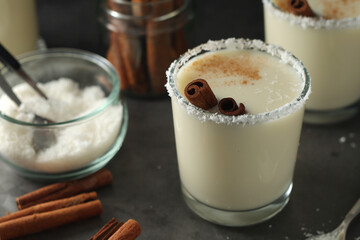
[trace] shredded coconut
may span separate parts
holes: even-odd
[[[212,121],[219,124],[240,124],[244,125],[265,122],[277,119],[281,117],[289,115],[302,107],[310,94],[310,86],[309,77],[303,64],[294,56],[289,52],[277,46],[273,45],[267,44],[259,40],[239,39],[231,38],[215,41],[211,40],[204,44],[189,50],[177,60],[174,61],[166,72],[167,78],[166,88],[170,97],[175,97],[180,105],[190,114],[196,116],[201,121]],[[196,107],[188,102],[179,92],[176,87],[175,79],[180,68],[193,58],[201,53],[218,51],[225,49],[253,49],[267,53],[275,57],[279,58],[282,64],[288,64],[292,66],[300,76],[302,81],[303,90],[300,96],[296,99],[270,112],[261,113],[256,115],[248,114],[237,116],[227,116],[217,113],[211,113]]]
[[[347,137],[343,136],[339,138],[339,142],[341,143],[345,143],[346,142],[346,138]]]
[[[32,170],[55,173],[73,170],[83,167],[90,163],[100,156],[105,153],[114,142],[118,134],[120,128],[123,110],[121,104],[109,106],[99,114],[88,119],[74,123],[55,126],[51,129],[56,133],[56,143],[48,148],[42,150],[38,152],[34,149],[33,142],[34,127],[16,124],[0,118],[0,152],[12,161],[21,166]],[[43,91],[50,97],[48,101],[42,99],[25,83],[17,85],[14,90],[24,104],[19,109],[6,95],[2,95],[0,99],[0,112],[4,115],[22,121],[32,122],[33,115],[27,112],[37,112],[35,113],[53,120],[58,123],[78,118],[104,106],[107,100],[103,91],[97,86],[93,86],[82,89],[72,80],[63,78],[39,85]]]
[[[307,239],[305,240],[338,240],[340,235],[342,234],[342,229],[340,228],[329,233],[325,233],[322,231],[317,231],[315,235],[310,233],[304,233],[305,237],[307,237]]]
[[[270,0],[263,0],[264,7],[268,7],[271,11],[270,12],[276,16],[288,22],[292,25],[299,25],[303,28],[325,29],[342,28],[356,27],[360,27],[360,16],[353,18],[347,18],[336,20],[338,19],[325,19],[321,17],[309,17],[297,16],[293,14],[281,10]]]

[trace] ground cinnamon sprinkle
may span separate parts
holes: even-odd
[[[218,74],[224,77],[235,77],[240,76],[246,79],[241,81],[240,84],[247,84],[249,80],[258,80],[262,78],[259,73],[258,62],[252,60],[247,56],[241,56],[243,57],[236,56],[232,57],[227,55],[226,56],[220,55],[210,55],[205,58],[207,59],[202,59],[199,61],[194,60],[193,64],[194,70],[200,73],[204,74],[210,71],[216,74]],[[240,83],[238,81],[230,80],[225,83],[230,86]]]
[[[357,15],[354,9],[351,8],[354,3],[359,0],[342,0],[340,1],[328,1],[324,2],[323,7],[324,5],[323,13],[323,17],[327,19],[341,19],[349,17],[350,13],[350,16]],[[350,12],[345,13],[344,8],[348,9],[349,10],[350,8]]]
[[[344,13],[340,11],[339,12],[338,3],[334,2],[329,2],[325,4],[324,5],[323,14],[325,15],[322,17],[329,19],[339,19],[344,17]],[[343,0],[342,3],[342,4],[346,4],[348,2],[345,0],[345,1]]]

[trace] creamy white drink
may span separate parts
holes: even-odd
[[[291,191],[292,181],[303,117],[304,103],[309,93],[309,80],[303,65],[289,53],[258,41],[248,41],[241,39],[230,39],[221,41],[210,42],[191,50],[171,66],[168,72],[168,80],[167,88],[171,96],[178,162],[181,180],[185,197],[189,206],[202,217],[211,221],[226,225],[238,226],[252,224],[266,219],[282,209]],[[185,85],[197,78],[206,79],[218,100],[227,97],[231,97],[245,105],[247,114],[239,116],[226,116],[218,112],[217,106],[207,111],[198,108],[188,102],[184,95]],[[264,209],[263,213],[258,210],[258,214],[252,217],[250,213],[253,209]],[[281,203],[275,207],[270,205],[277,200]],[[273,210],[266,209],[266,206],[271,206]],[[224,216],[230,213],[236,215]],[[242,214],[246,210],[248,215]]]
[[[35,50],[37,42],[38,36],[38,32],[37,19],[35,5],[35,0],[0,0],[0,41],[12,54],[17,55],[30,51]]]
[[[292,52],[306,65],[312,79],[312,94],[306,106],[309,113],[314,111],[319,113],[316,118],[308,119],[308,122],[318,123],[335,122],[348,118],[352,115],[349,107],[359,101],[360,97],[360,70],[359,66],[360,60],[360,1],[316,0],[308,0],[309,4],[313,9],[316,14],[321,14],[321,16],[309,17],[296,16],[280,9],[270,0],[263,0],[264,6],[265,34],[265,38],[268,43],[279,45]],[[277,0],[276,3],[283,0]],[[347,111],[348,114],[343,114]]]
[[[360,16],[360,1],[358,0],[308,0],[308,2],[312,10],[315,12],[316,16],[321,17],[327,19],[336,19],[355,18]]]

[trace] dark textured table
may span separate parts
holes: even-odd
[[[118,153],[108,166],[115,176],[114,184],[97,191],[103,204],[104,213],[99,217],[61,227],[25,238],[26,239],[87,239],[91,236],[112,217],[123,220],[134,218],[140,222],[143,230],[140,239],[180,239],[216,239],[242,239],[246,240],[275,239],[290,239],[295,240],[304,239],[307,235],[332,230],[341,222],[346,213],[360,196],[360,115],[344,123],[328,126],[318,126],[304,125],[294,178],[294,186],[290,201],[283,211],[269,221],[251,227],[233,228],[218,226],[203,220],[189,210],[182,199],[176,156],[170,101],[166,98],[157,100],[126,99],[129,109],[130,119],[128,131],[124,144]],[[96,0],[55,0],[51,1],[37,0],[41,34],[49,47],[68,47],[79,48],[99,53],[102,52],[100,33],[96,19]],[[197,0],[194,40],[194,45],[213,39],[232,37],[256,38],[263,39],[262,6],[261,1],[213,1]],[[43,184],[30,181],[15,174],[10,168],[0,162],[0,215],[16,210],[15,201],[16,197],[42,186]],[[360,238],[360,216],[349,227],[347,239],[354,240]]]

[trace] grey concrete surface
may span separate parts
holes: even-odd
[[[112,217],[123,220],[134,218],[140,222],[143,231],[139,239],[173,240],[233,240],[237,239],[250,240],[275,240],[286,239],[297,240],[304,239],[309,234],[331,231],[341,222],[346,213],[360,196],[360,115],[344,123],[328,126],[318,126],[304,125],[294,178],[294,186],[290,201],[281,213],[266,222],[250,227],[233,228],[218,226],[203,220],[189,210],[182,199],[177,165],[175,144],[170,102],[168,98],[157,100],[129,99],[127,99],[129,110],[129,126],[125,142],[116,156],[108,165],[115,177],[113,185],[97,191],[105,209],[103,214],[99,217],[50,230],[23,239],[88,239]],[[103,48],[96,18],[96,0],[54,0],[50,1],[38,0],[39,21],[41,34],[49,47],[73,47],[101,53]],[[263,39],[262,6],[261,1],[213,1],[197,0],[194,45],[213,39],[232,37],[256,38]],[[15,198],[44,185],[20,177],[4,164],[0,162],[0,216],[16,209]],[[347,239],[354,240],[360,238],[360,217],[358,217],[349,228]],[[347,141],[339,141],[343,136]]]

